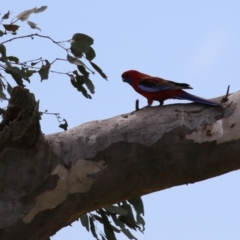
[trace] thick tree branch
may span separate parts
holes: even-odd
[[[34,146],[25,148],[21,145],[10,147],[6,144],[0,154],[0,187],[1,191],[0,200],[0,230],[0,238],[11,240],[18,236],[19,239],[45,239],[83,214],[92,210],[127,199],[184,184],[192,183],[220,175],[240,168],[240,126],[239,122],[240,108],[240,92],[228,96],[228,101],[221,107],[212,107],[194,104],[179,104],[146,108],[125,117],[119,116],[107,120],[90,122],[79,126],[68,131],[37,138],[38,140]]]

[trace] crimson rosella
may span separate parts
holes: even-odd
[[[142,73],[135,70],[130,70],[123,73],[122,76],[123,81],[129,83],[133,88],[137,92],[147,98],[149,107],[153,102],[154,100],[160,102],[160,105],[163,105],[164,101],[168,99],[172,99],[189,100],[195,102],[213,106],[220,106],[220,104],[213,102],[208,100],[188,93],[181,89],[192,89],[189,84],[183,83],[178,83],[171,81],[166,80],[162,78],[156,77],[152,77],[148,75]]]

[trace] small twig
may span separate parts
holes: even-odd
[[[57,58],[49,64],[51,65],[55,62],[59,60],[64,61],[69,61],[67,59]]]
[[[33,38],[35,36],[49,39],[50,40],[54,43],[58,45],[58,46],[62,48],[66,51],[68,52],[69,51],[68,48],[63,47],[60,43],[61,43],[60,41],[58,42],[54,40],[50,37],[49,36],[41,35],[37,33],[33,34],[22,36],[12,38],[0,43],[1,44],[2,44],[13,41],[14,40],[24,38],[29,38],[27,37]]]
[[[24,63],[36,61],[41,61],[42,59],[42,57],[39,58],[31,60],[24,61]]]
[[[228,101],[228,97],[230,88],[230,85],[228,85],[227,91],[225,96],[222,98],[221,102],[227,102]]]
[[[13,22],[14,18],[13,18],[11,22],[11,24],[17,23],[16,22],[20,19],[16,18],[16,20],[14,21]]]
[[[60,117],[60,113],[50,113],[46,110],[43,112],[40,111],[39,113],[42,115],[45,114],[51,115],[55,115],[59,123],[62,123],[63,122],[63,118]]]
[[[22,66],[34,69],[40,70],[42,68],[40,67],[32,66],[22,63],[11,63],[13,64]],[[69,75],[69,72],[60,72],[52,70],[49,70],[49,72],[60,74]],[[68,60],[58,58],[57,60],[61,60],[66,61]],[[56,59],[50,64],[51,66],[56,60]],[[6,68],[0,65],[3,69],[4,71],[5,69]]]
[[[135,110],[138,111],[139,111],[139,100],[137,99],[135,103]]]
[[[63,46],[65,45],[62,43],[66,42],[70,42],[72,40],[66,40],[64,41],[58,41],[57,43],[62,45]]]

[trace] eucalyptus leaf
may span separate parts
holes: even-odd
[[[18,85],[24,87],[25,85],[23,83],[23,79],[22,74],[20,69],[16,67],[8,66],[5,70],[5,72],[11,75],[14,80],[15,80]]]
[[[10,14],[10,11],[9,11],[3,15],[2,20],[4,19],[8,19]]]
[[[87,87],[92,94],[96,93],[95,92],[94,90],[95,88],[91,80],[88,78],[84,76],[82,76],[83,79]]]
[[[6,58],[10,61],[17,63],[19,63],[19,59],[17,57],[13,56],[9,56]]]
[[[22,21],[23,21],[27,20],[32,13],[38,9],[36,7],[28,10],[26,10],[17,15],[16,18],[17,18]]]
[[[95,227],[92,217],[89,217],[90,226],[90,230],[91,230],[93,236],[98,240],[99,240],[98,236],[97,236]]]
[[[41,31],[41,30],[38,26],[37,28],[37,24],[35,24],[35,23],[31,21],[27,21],[27,24],[33,29],[37,29]]]
[[[104,223],[103,224],[105,234],[108,240],[116,240],[116,239],[112,226],[109,221],[108,216],[107,218],[106,213],[103,209],[99,209],[99,211],[102,217]],[[117,230],[119,231],[118,228]]]
[[[139,215],[142,214],[144,215],[144,210],[143,203],[141,197],[138,197],[133,199],[127,200],[134,208],[138,215],[139,213]]]
[[[4,90],[0,90],[0,99],[4,100],[8,100],[8,99],[3,91]]]
[[[119,215],[125,215],[125,217],[128,213],[129,212],[125,209],[121,207],[115,206],[111,205],[113,206],[109,206],[105,207],[105,209],[112,213],[117,213]]]
[[[47,6],[43,6],[39,8],[38,8],[33,12],[35,13],[39,13],[45,11],[47,8]]]
[[[81,66],[85,66],[85,64],[77,58],[75,57],[70,56],[72,55],[67,54],[67,59],[70,63]]]
[[[87,230],[87,231],[91,230],[89,228],[89,223],[88,214],[85,214],[81,216],[80,219],[80,220],[82,224],[82,226],[84,226]]]
[[[5,30],[10,31],[13,33],[15,33],[18,29],[20,26],[13,24],[3,24],[3,28],[4,26]]]
[[[132,235],[132,234],[128,229],[124,228],[123,227],[122,231],[129,239],[134,240],[139,240],[137,238]]]
[[[92,47],[88,47],[90,48],[85,52],[86,58],[87,59],[90,61],[91,61],[95,58],[96,54],[93,48]]]
[[[93,44],[93,39],[87,35],[85,34],[79,33],[77,33],[73,35],[71,42],[71,48],[70,48],[73,55],[77,57],[81,57],[83,52],[84,53],[87,52],[92,44]]]
[[[12,87],[7,81],[7,91],[11,97]]]
[[[107,76],[105,74],[99,66],[92,62],[90,62],[90,63],[95,70],[105,79],[107,80]]]
[[[44,81],[42,80],[48,79],[49,69],[50,71],[50,66],[51,66],[49,61],[47,60],[45,60],[45,64],[43,64],[41,68],[38,72],[41,78],[41,81]]]
[[[6,57],[6,49],[4,45],[2,44],[0,44],[0,52],[2,56],[2,57]]]
[[[85,76],[88,77],[89,76],[89,72],[87,72],[85,67],[80,65],[77,66],[77,67],[80,72]]]

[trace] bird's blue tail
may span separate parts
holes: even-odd
[[[173,96],[177,99],[183,100],[187,100],[203,104],[214,106],[221,106],[220,104],[203,98],[190,94],[184,91],[181,91],[183,92],[176,94],[178,95]]]

